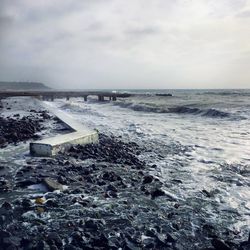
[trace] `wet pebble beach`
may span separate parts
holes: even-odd
[[[219,223],[212,223],[207,220],[209,211],[204,208],[209,205],[215,209],[217,205],[214,199],[215,193],[202,189],[195,197],[184,199],[171,191],[173,186],[178,189],[182,189],[183,181],[179,178],[173,178],[169,181],[156,174],[161,171],[158,165],[145,160],[143,155],[152,153],[152,149],[118,135],[99,133],[99,144],[76,145],[52,158],[38,157],[31,157],[27,152],[27,146],[30,141],[45,137],[49,134],[66,133],[66,129],[48,112],[35,106],[32,108],[23,102],[25,113],[20,115],[15,114],[18,107],[9,105],[5,99],[2,104],[4,111],[0,118],[0,143],[1,151],[0,174],[0,249],[68,249],[129,249],[133,250],[142,249],[174,249],[178,250],[197,249],[214,249],[219,250],[240,249],[245,250],[250,249],[250,238],[241,232]],[[232,211],[225,216],[225,220],[237,220],[237,211]],[[175,149],[181,154],[188,153],[188,148],[183,147]],[[22,145],[26,145],[26,149],[22,149]],[[14,150],[21,147],[20,151]]]

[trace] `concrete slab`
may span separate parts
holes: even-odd
[[[68,134],[58,135],[54,137],[45,139],[31,143],[30,144],[30,151],[31,155],[40,156],[45,156],[50,157],[57,154],[59,151],[63,151],[67,149],[71,146],[77,144],[85,144],[94,143],[98,142],[98,135],[97,131],[89,129],[90,128],[85,127],[80,123],[75,120],[64,112],[52,107],[45,103],[41,103],[45,108],[55,115],[64,123],[70,128],[71,128],[73,132]]]

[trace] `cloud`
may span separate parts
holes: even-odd
[[[250,16],[250,10],[246,10],[248,11],[243,11],[237,14],[236,17],[243,18],[249,18]]]
[[[154,35],[160,32],[159,28],[151,26],[146,26],[148,27],[140,27],[136,28],[136,27],[126,30],[125,33],[130,36],[141,37]]]
[[[16,0],[10,1],[2,0],[0,4],[0,54],[0,76],[6,80],[25,80],[48,81],[56,87],[70,83],[70,87],[88,87],[88,83],[97,88],[125,88],[129,86],[138,88],[157,87],[161,88],[182,87],[235,87],[231,71],[236,75],[244,75],[239,86],[245,87],[250,86],[250,75],[246,69],[245,64],[250,63],[249,46],[250,33],[249,29],[250,21],[247,17],[249,13],[249,0],[223,0],[219,1],[211,0],[190,1],[180,0],[74,0],[45,0],[41,1],[25,0]]]

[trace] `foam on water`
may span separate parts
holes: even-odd
[[[52,104],[65,110],[86,125],[95,128],[104,133],[120,136],[129,141],[135,141],[149,149],[140,156],[149,164],[156,164],[158,168],[150,170],[153,174],[168,184],[168,192],[178,199],[185,200],[185,206],[189,207],[204,205],[203,212],[208,220],[236,228],[240,227],[246,234],[250,223],[250,180],[249,167],[250,159],[249,155],[250,149],[250,103],[249,96],[245,93],[236,95],[234,90],[232,95],[221,93],[205,93],[188,91],[177,94],[173,97],[137,96],[114,102],[108,102],[100,103],[91,101],[85,102],[80,98],[71,99],[68,103],[61,99]],[[212,197],[211,203],[201,190],[206,190],[208,196]],[[169,112],[157,112],[164,109]],[[180,184],[176,185],[176,179]],[[240,167],[242,171],[237,172]],[[197,224],[194,219],[193,224]]]

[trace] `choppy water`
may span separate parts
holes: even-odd
[[[185,203],[187,211],[193,212],[199,208],[201,216],[209,222],[215,223],[219,226],[226,227],[237,232],[239,237],[246,237],[250,226],[250,90],[157,90],[145,90],[143,91],[132,91],[138,94],[142,93],[146,94],[118,100],[117,102],[97,102],[94,97],[85,102],[80,98],[74,98],[69,101],[59,100],[51,104],[65,110],[77,119],[89,126],[107,134],[121,135],[125,140],[135,141],[139,144],[149,149],[140,156],[147,162],[156,164],[159,168],[152,173],[165,181],[168,194]],[[194,216],[192,223],[194,231],[198,226],[199,216]],[[156,96],[155,93],[172,93],[173,97],[161,96]]]

